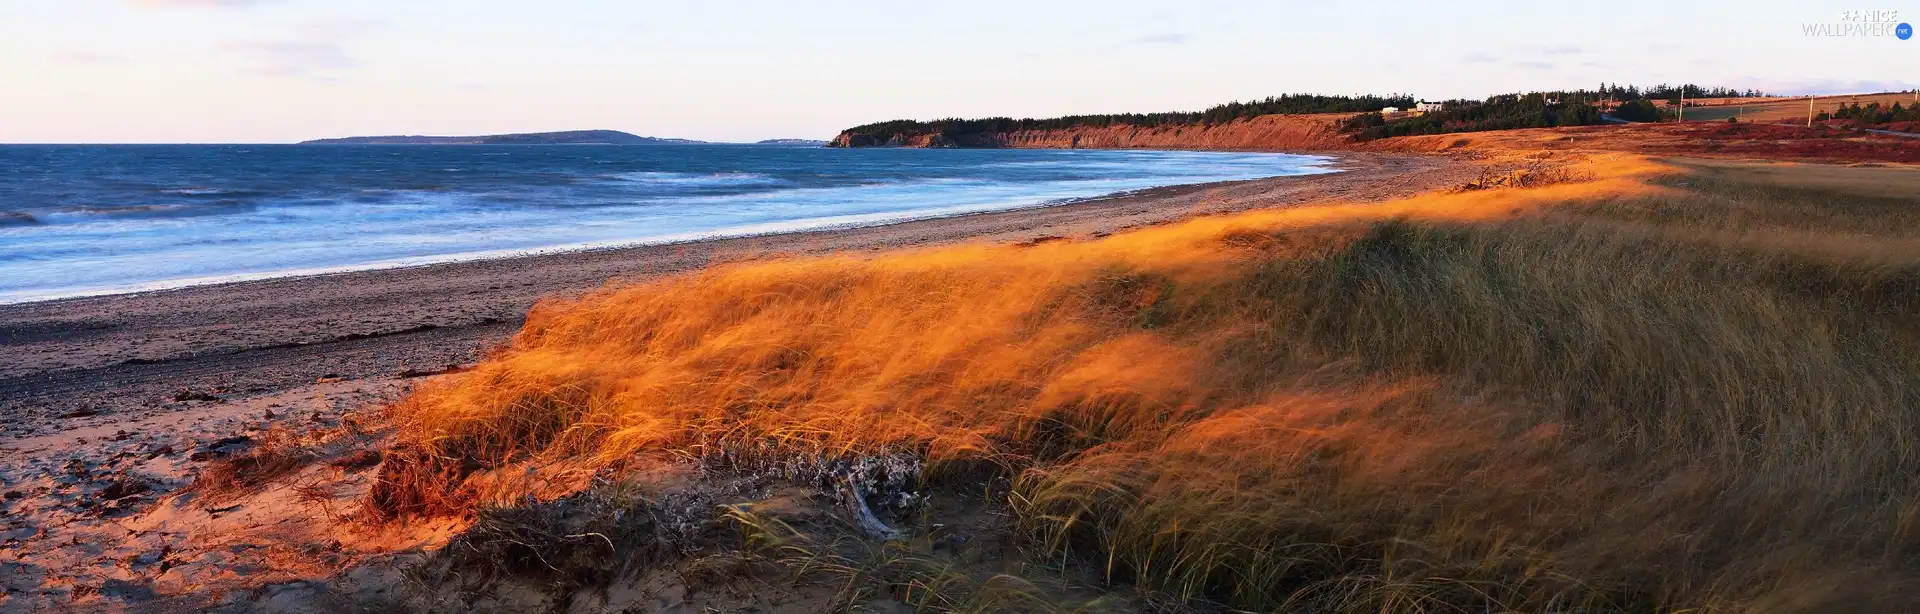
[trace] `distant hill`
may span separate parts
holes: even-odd
[[[693,144],[702,142],[693,140],[646,137],[613,130],[584,130],[573,131],[474,136],[371,136],[324,139],[305,141],[300,144],[413,144],[436,145],[542,145],[587,144],[639,145],[654,144]]]
[[[825,146],[830,142],[823,140],[804,139],[790,138],[782,139],[771,139],[759,141],[755,144],[770,145],[794,145],[817,146]]]

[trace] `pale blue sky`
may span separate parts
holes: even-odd
[[[1827,1],[1547,2],[1348,2],[1124,1],[814,2],[539,0],[0,0],[0,142],[272,142],[366,134],[465,134],[607,128],[647,135],[717,140],[831,136],[842,127],[883,119],[1181,110],[1282,93],[1409,93],[1428,98],[1476,97],[1517,90],[1683,81],[1804,93],[1920,88],[1920,39],[1806,37],[1806,22],[1838,22],[1847,9],[1898,10],[1904,21],[1920,22],[1920,0],[1867,5]],[[1629,15],[1588,12],[1617,6],[1641,7]]]

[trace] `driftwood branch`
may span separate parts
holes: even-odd
[[[845,499],[860,529],[870,538],[890,540],[903,537],[899,531],[887,525],[873,514],[866,501],[863,490],[851,474],[843,476],[842,485],[846,493]]]

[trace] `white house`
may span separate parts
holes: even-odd
[[[1400,113],[1401,109],[1397,107],[1393,107],[1389,106],[1381,109],[1380,113],[1384,115],[1388,115]]]
[[[1431,103],[1422,101],[1416,104],[1415,110],[1422,113],[1442,111],[1445,107],[1445,103]]]

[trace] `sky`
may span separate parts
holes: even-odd
[[[1898,21],[1920,22],[1920,0],[1862,5],[1854,1],[1695,0],[1673,3],[1509,2],[1069,1],[1021,0],[805,2],[635,0],[0,0],[0,143],[269,143],[354,135],[417,134],[451,135],[612,128],[644,135],[720,141],[831,137],[844,127],[880,120],[1198,110],[1217,103],[1288,93],[1406,93],[1426,99],[1472,98],[1523,90],[1686,82],[1798,94],[1905,90],[1920,87],[1920,41],[1886,36],[1808,36],[1808,24],[1842,24],[1847,11],[1896,12]]]

